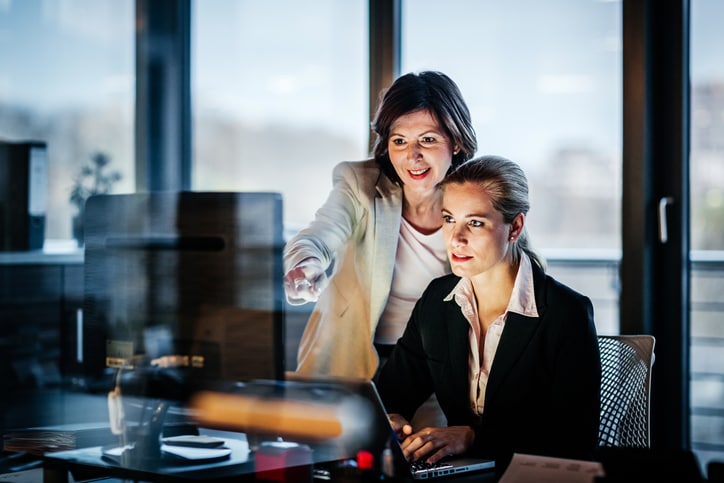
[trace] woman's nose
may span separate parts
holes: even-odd
[[[408,153],[412,159],[416,159],[421,158],[421,151],[422,153],[421,147],[418,143],[414,142],[416,143],[410,143],[409,148],[409,153]]]
[[[450,242],[451,246],[458,246],[462,245],[466,243],[466,239],[463,232],[464,227],[459,228],[455,226],[451,229],[450,238]]]

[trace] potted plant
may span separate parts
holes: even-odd
[[[97,152],[91,156],[89,161],[82,165],[78,173],[74,179],[74,183],[70,193],[70,202],[76,207],[77,212],[73,217],[73,237],[77,242],[79,246],[83,245],[84,236],[83,231],[83,224],[85,205],[88,198],[93,195],[110,193],[114,184],[122,178],[121,172],[115,170],[111,170],[108,166],[112,159],[106,154],[102,152]]]

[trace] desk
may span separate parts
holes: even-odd
[[[196,482],[200,481],[221,483],[230,482],[256,482],[254,463],[246,451],[247,446],[241,442],[227,439],[226,444],[232,451],[229,459],[212,463],[198,464],[179,464],[161,463],[149,465],[121,466],[102,459],[102,447],[94,447],[61,452],[47,453],[44,458],[43,483],[69,483],[68,473],[71,472],[96,478],[107,477],[149,482]],[[453,481],[457,483],[495,483],[498,478],[494,471],[483,471],[441,479],[435,481]],[[325,481],[351,483],[356,482],[367,482],[379,480],[347,473]],[[403,483],[415,481],[410,478],[395,478],[386,480],[392,483]],[[335,463],[330,462],[317,465],[329,469]],[[326,480],[314,478],[313,481],[321,483]]]
[[[315,476],[323,470],[327,470],[332,482],[351,482],[380,481],[374,474],[365,474],[348,464],[362,450],[381,456],[392,434],[387,415],[372,384],[368,381],[266,381],[261,380],[243,384],[227,392],[219,390],[221,400],[213,399],[218,405],[191,404],[199,421],[208,423],[209,427],[199,428],[199,435],[222,437],[232,451],[229,459],[201,464],[179,464],[162,459],[149,462],[114,463],[103,458],[102,448],[97,447],[44,454],[44,482],[49,483],[68,483],[68,472],[83,472],[94,477],[107,477],[156,482],[235,481],[256,481],[256,466],[278,470],[291,483],[310,481],[313,467]],[[460,482],[495,482],[498,478],[494,471],[452,476],[445,480]],[[238,440],[247,438],[244,433],[209,429],[227,427],[230,421],[237,421],[236,429],[249,431],[251,446],[255,450],[251,459],[245,446],[237,445]],[[303,456],[287,449],[283,443],[296,441],[312,450]],[[409,474],[396,465],[399,478],[387,481],[405,482],[412,480]],[[316,483],[325,483],[330,479],[315,478]],[[264,421],[263,425],[252,425],[253,420]],[[300,430],[306,421],[313,425]],[[380,461],[376,458],[374,466],[379,470]],[[218,420],[210,419],[211,414],[218,416]],[[285,442],[277,442],[277,437],[284,438]],[[319,425],[325,425],[325,431],[320,430]],[[227,412],[238,408],[239,413]],[[213,390],[206,395],[218,393]]]
[[[209,481],[219,482],[232,481],[254,481],[254,463],[249,457],[248,446],[244,441],[226,438],[226,446],[232,450],[229,459],[207,463],[180,463],[163,461],[150,463],[140,463],[121,466],[103,458],[101,446],[49,453],[44,456],[43,483],[69,483],[68,472],[75,472],[103,477],[159,482],[186,482]]]

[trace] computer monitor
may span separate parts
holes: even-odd
[[[122,367],[131,367],[139,361],[159,367],[174,367],[174,376],[181,374],[182,391],[208,383],[249,381],[259,379],[284,380],[284,299],[282,275],[283,228],[281,194],[271,192],[149,192],[132,194],[97,195],[88,199],[85,211],[85,289],[83,309],[83,364],[88,381],[105,381],[104,391],[114,383],[113,376]],[[145,390],[155,397],[166,397],[164,385],[147,384]]]

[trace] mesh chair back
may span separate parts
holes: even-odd
[[[602,368],[601,387],[601,408],[598,441],[599,446],[612,447],[646,448],[650,447],[650,393],[651,371],[654,360],[655,337],[648,335],[598,336]]]

